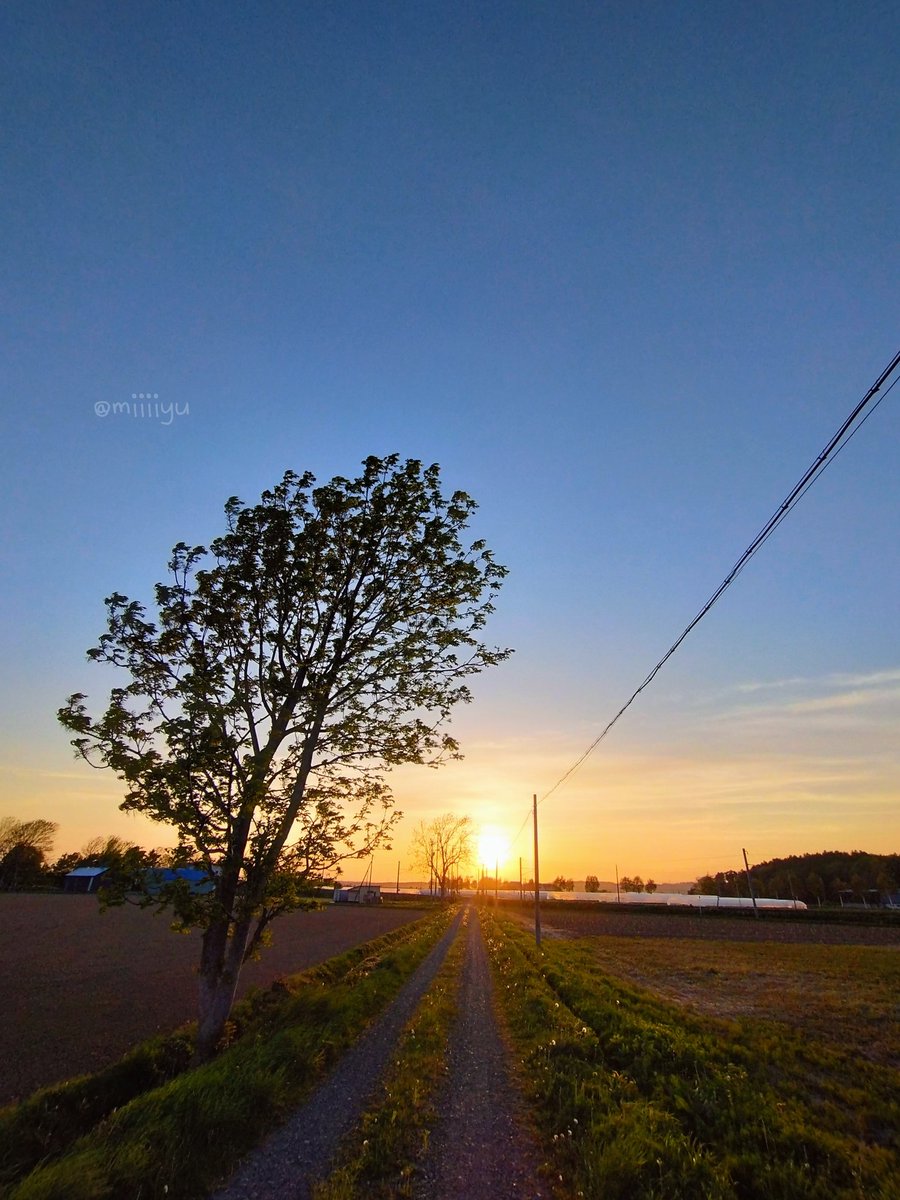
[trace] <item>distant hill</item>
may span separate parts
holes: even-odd
[[[825,903],[880,903],[883,897],[900,891],[900,854],[882,855],[859,851],[824,851],[773,859],[750,867],[756,894],[776,898],[801,900],[811,906]],[[728,896],[747,895],[746,874],[742,869],[724,871],[699,878],[693,889],[695,893]]]

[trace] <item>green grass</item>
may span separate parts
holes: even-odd
[[[398,930],[247,999],[235,1009],[231,1045],[212,1062],[195,1070],[184,1070],[192,1038],[181,1034],[160,1048],[143,1047],[106,1072],[41,1092],[0,1114],[0,1195],[5,1200],[197,1200],[230,1172],[237,1160],[304,1098],[327,1069],[397,993],[447,927],[449,912],[445,910]],[[131,1059],[152,1064],[136,1070],[125,1066]]]
[[[629,1200],[826,1200],[896,1200],[900,1193],[900,1109],[897,1102],[898,1071],[772,1023],[726,1021],[697,1013],[612,977],[591,940],[547,941],[539,952],[525,931],[495,918],[488,937],[498,992],[534,1110],[564,1195]]]
[[[438,975],[400,1037],[394,1062],[381,1084],[378,1095],[341,1152],[340,1160],[327,1179],[313,1188],[313,1200],[354,1200],[363,1195],[369,1200],[400,1200],[413,1195],[416,1166],[426,1153],[435,1115],[435,1099],[446,1071],[448,1035],[458,1011],[459,971],[465,948],[465,926],[462,927]]]

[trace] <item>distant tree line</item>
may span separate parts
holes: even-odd
[[[0,818],[0,891],[26,891],[62,889],[64,879],[71,871],[80,867],[104,867],[109,884],[124,890],[137,883],[145,871],[152,868],[190,865],[176,849],[144,849],[115,835],[90,839],[79,851],[65,853],[54,860],[52,854],[58,823],[44,819],[22,821],[9,816]]]
[[[657,889],[658,885],[652,878],[648,878],[645,882],[639,874],[633,877],[625,875],[619,879],[619,887],[621,891],[636,893],[644,892],[649,893],[654,893]]]
[[[812,906],[849,903],[881,903],[883,896],[900,891],[900,855],[881,855],[858,851],[826,851],[817,853],[773,859],[752,867],[751,876],[756,894],[772,898],[798,900]],[[701,876],[691,890],[695,894],[730,896],[748,896],[747,876],[743,870],[729,870]]]

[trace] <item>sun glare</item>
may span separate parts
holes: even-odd
[[[509,853],[509,840],[492,827],[486,827],[479,835],[477,843],[478,860],[479,866],[484,868],[486,872],[493,873],[495,866],[504,867]]]

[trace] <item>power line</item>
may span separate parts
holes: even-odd
[[[896,384],[896,378],[866,415],[856,424],[857,420],[900,364],[900,351],[897,353],[810,466],[804,473],[737,561],[728,574],[666,652],[601,732],[573,764],[541,798],[541,804],[569,779],[596,748],[638,696],[646,688],[691,632],[727,590],[750,560],[766,542],[819,476]]]

